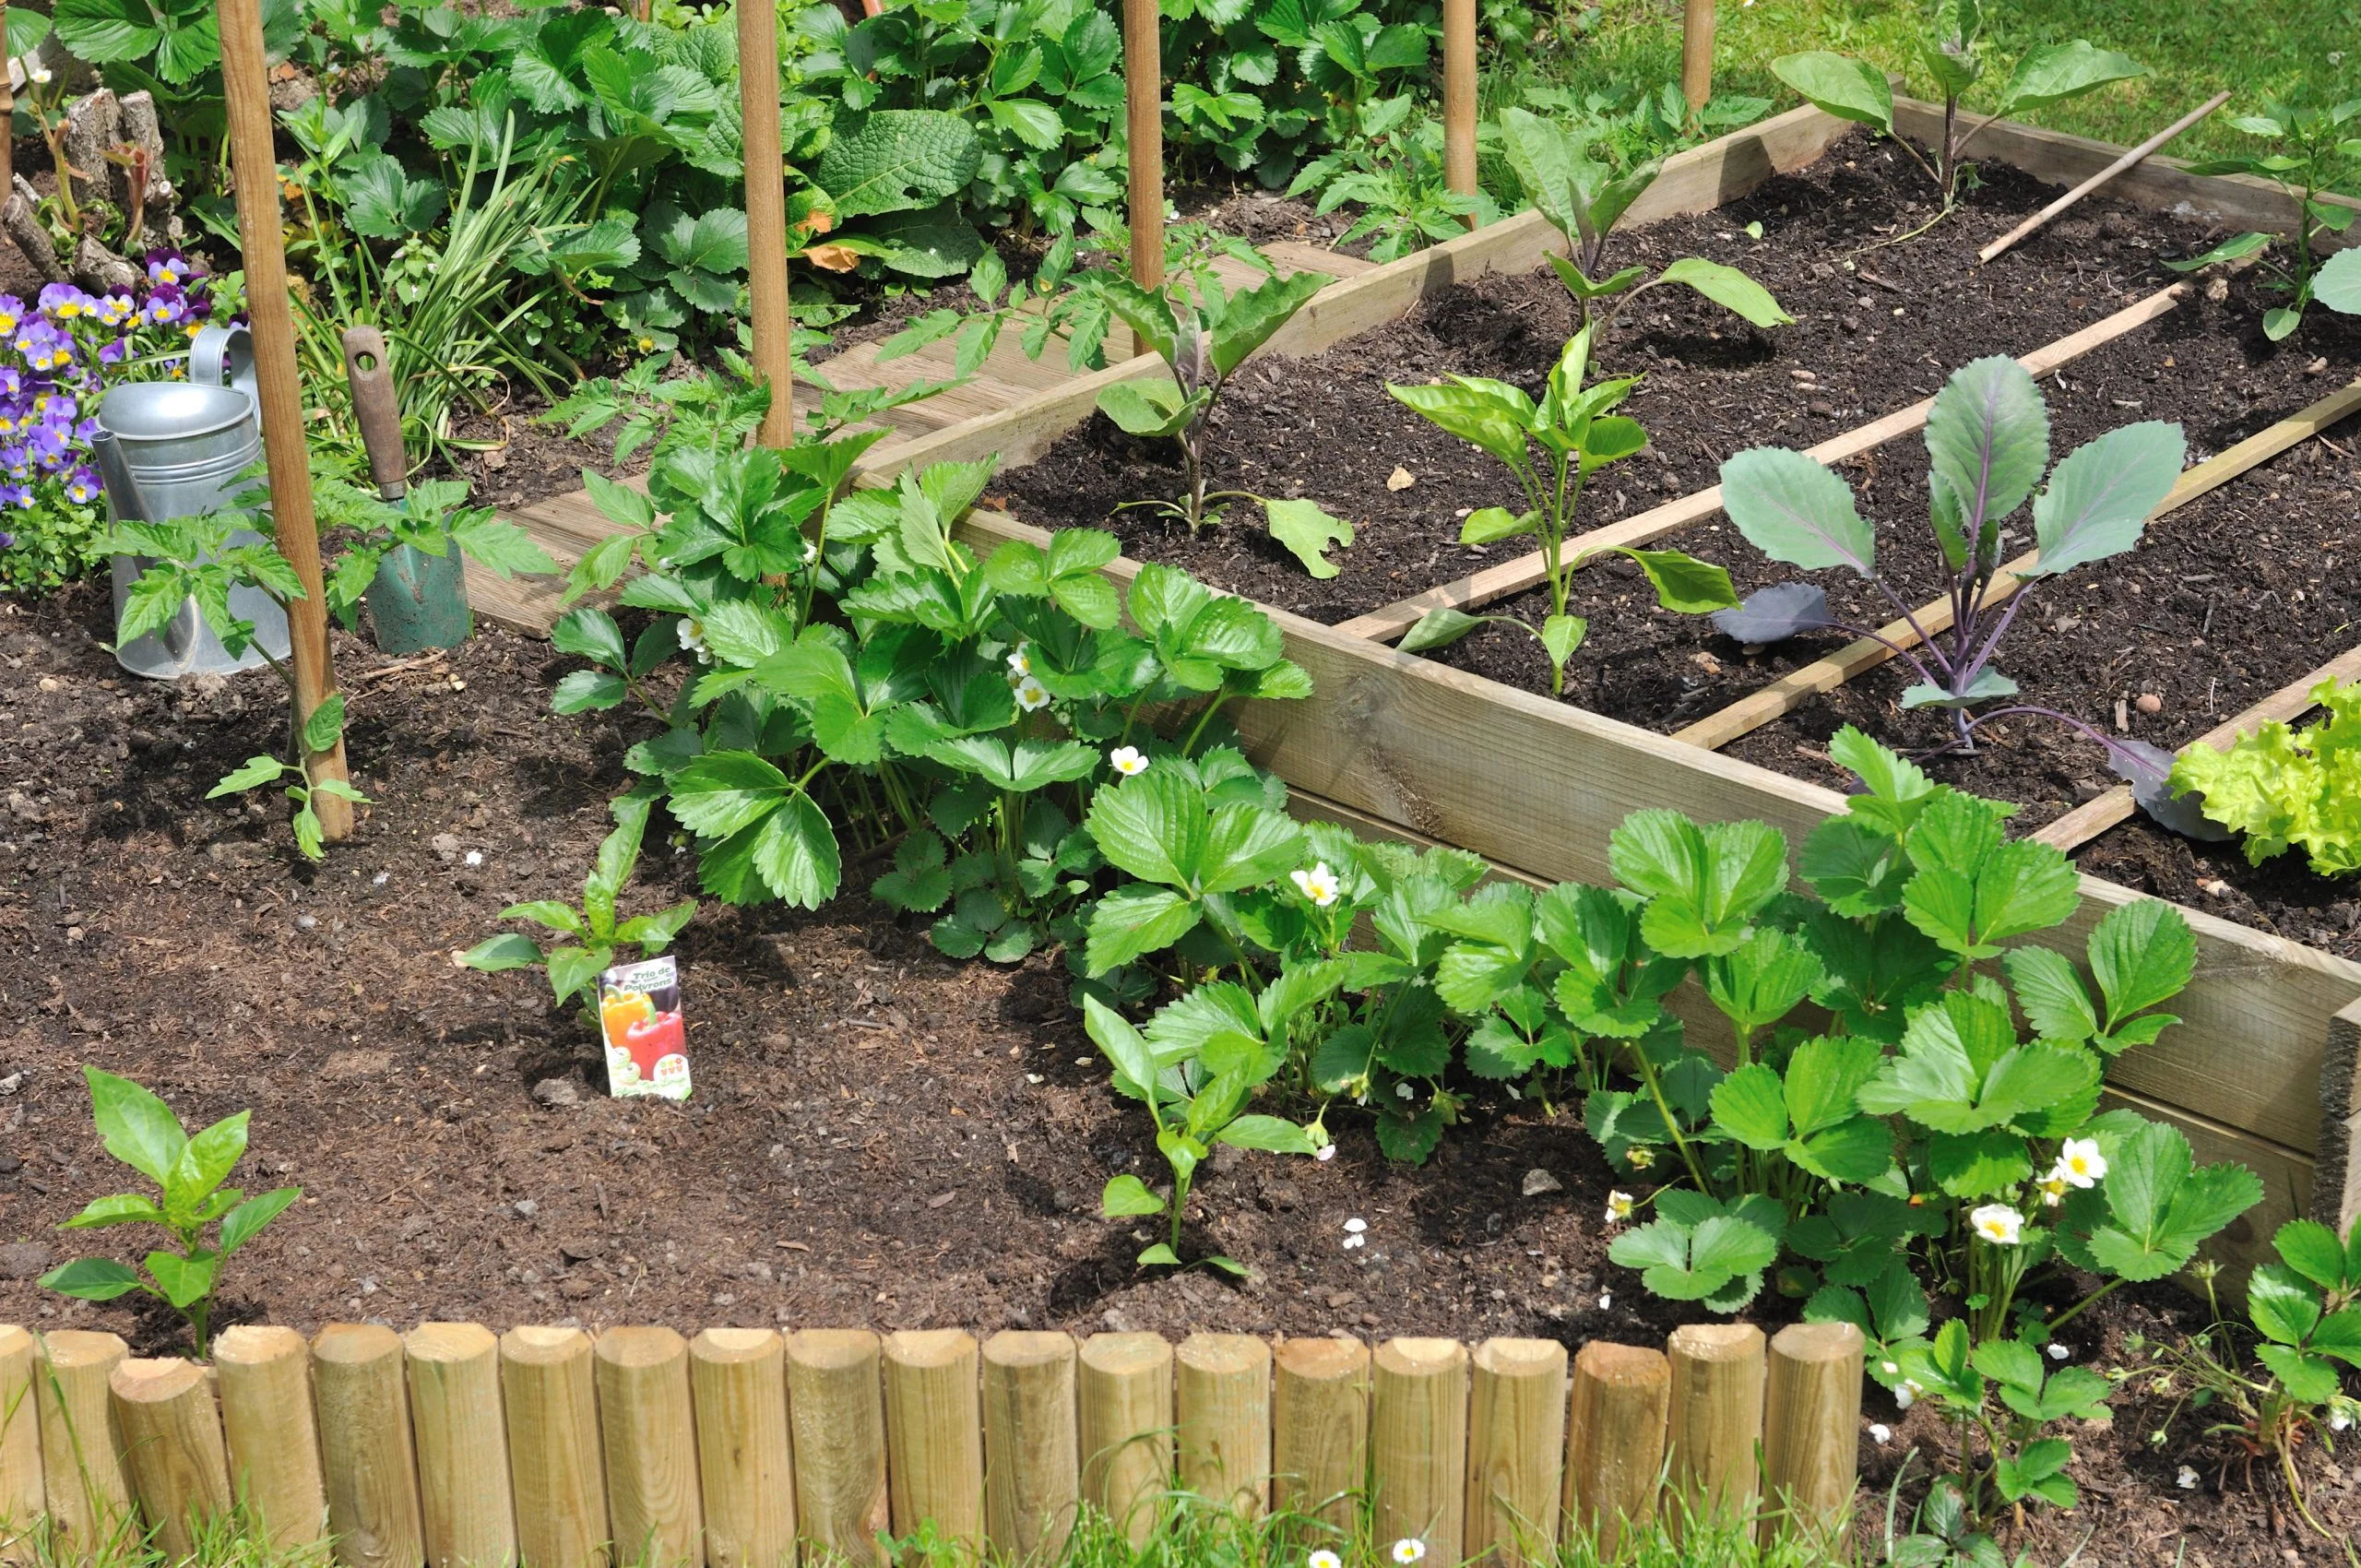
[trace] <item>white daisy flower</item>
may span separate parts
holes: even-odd
[[[1317,862],[1309,871],[1299,869],[1290,873],[1291,880],[1300,892],[1319,907],[1324,908],[1334,905],[1340,894],[1340,884],[1332,870],[1323,862]]]
[[[2017,1210],[2004,1204],[1983,1205],[1971,1211],[1969,1218],[1972,1227],[1980,1237],[1991,1244],[2002,1246],[2017,1245],[2021,1241],[2023,1218]]]
[[[2185,1491],[2195,1490],[2200,1484],[2199,1474],[2195,1468],[2186,1464],[2177,1467],[2176,1481],[2178,1488]]]
[[[1635,1201],[1632,1194],[1619,1190],[1611,1191],[1607,1201],[1605,1217],[1607,1224],[1615,1225],[1628,1222],[1633,1216]]]
[[[1014,690],[1015,699],[1020,708],[1027,713],[1048,707],[1052,699],[1046,688],[1036,679],[1028,674],[1016,683]]]
[[[1109,752],[1109,764],[1116,773],[1126,778],[1134,777],[1147,770],[1151,762],[1135,746],[1122,746]]]
[[[1311,1552],[1307,1560],[1306,1568],[1342,1568],[1342,1560],[1335,1551],[1325,1549]]]
[[[1420,1538],[1406,1538],[1395,1541],[1391,1549],[1391,1557],[1395,1563],[1406,1568],[1422,1561],[1427,1553],[1426,1544]]]
[[[2070,1138],[2064,1141],[2050,1177],[2082,1189],[2091,1188],[2106,1175],[2107,1164],[2095,1140]]]
[[[713,659],[705,640],[702,621],[697,617],[682,616],[676,624],[676,636],[682,650],[694,653],[700,664],[709,664]]]
[[[1868,1430],[1872,1441],[1881,1445],[1890,1442],[1892,1434],[1891,1429],[1882,1423],[1872,1423]]]

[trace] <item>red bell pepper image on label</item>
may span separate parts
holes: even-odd
[[[670,1054],[686,1055],[685,1031],[682,1014],[677,1011],[655,1015],[629,1024],[623,1031],[623,1044],[643,1079],[654,1080],[658,1062]]]

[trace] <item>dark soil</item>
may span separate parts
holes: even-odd
[[[181,1344],[173,1324],[131,1306],[62,1302],[32,1278],[81,1250],[136,1251],[127,1232],[61,1236],[56,1222],[123,1182],[90,1131],[81,1064],[132,1075],[164,1094],[192,1125],[252,1107],[247,1189],[297,1182],[306,1198],[239,1257],[224,1316],[313,1328],[330,1320],[923,1325],[1508,1335],[1654,1342],[1682,1316],[1604,1259],[1608,1173],[1570,1110],[1479,1100],[1426,1169],[1389,1166],[1348,1112],[1333,1163],[1225,1153],[1201,1185],[1184,1249],[1241,1258],[1256,1274],[1241,1284],[1204,1271],[1142,1280],[1129,1263],[1145,1235],[1097,1218],[1097,1191],[1116,1171],[1156,1172],[1145,1123],[1110,1094],[1053,965],[954,964],[857,892],[813,914],[707,907],[681,943],[698,1092],[688,1105],[608,1099],[595,1082],[595,1041],[528,974],[483,977],[452,964],[513,898],[573,897],[604,828],[628,727],[548,715],[547,690],[570,661],[494,631],[443,659],[389,661],[339,636],[356,780],[375,801],[352,840],[314,869],[295,859],[279,810],[203,802],[213,778],[277,738],[280,699],[263,675],[170,688],[125,678],[100,647],[104,596],[82,589],[40,605],[0,604],[0,721],[16,741],[0,809],[0,1320],[115,1329],[151,1353]],[[2072,1516],[2037,1516],[2022,1543],[2054,1562],[2094,1530],[2083,1562],[2151,1563],[2189,1538],[2191,1564],[2343,1561],[2297,1527],[2273,1483],[2180,1413],[2162,1448],[2145,1443],[2171,1401],[2130,1393],[2110,1425],[2076,1433],[2087,1503]],[[2112,1298],[2065,1336],[2078,1360],[2120,1365],[2130,1335],[2166,1340],[2201,1324],[2192,1301],[2163,1286]],[[1902,1415],[1872,1389],[1863,1424],[1864,1482],[1881,1491],[1908,1451],[1948,1441],[1926,1409]],[[2304,1465],[2315,1509],[2334,1528],[2361,1527],[2361,1474],[2310,1451]],[[693,892],[693,866],[658,834],[629,899],[651,906]],[[2181,1462],[2204,1473],[2195,1492],[2173,1486]],[[1366,1248],[1343,1248],[1352,1218],[1368,1221]],[[1773,1298],[1754,1313],[1774,1324],[1796,1309]]]

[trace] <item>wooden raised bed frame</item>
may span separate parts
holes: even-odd
[[[1366,834],[1450,843],[1483,854],[1505,873],[1535,881],[1608,882],[1608,835],[1631,811],[1666,805],[1703,820],[1762,819],[1782,829],[1792,847],[1845,802],[1839,793],[1387,647],[1381,642],[1265,606],[1315,685],[1310,700],[1233,709],[1254,760],[1287,779],[1301,814],[1337,820]],[[2213,1253],[2240,1267],[2271,1257],[2270,1238],[2282,1220],[2308,1212],[2342,1228],[2361,1213],[2360,965],[2185,908],[2200,948],[2196,980],[2174,1004],[2185,1020],[2155,1045],[2127,1053],[2109,1069],[2110,1099],[2181,1127],[2201,1161],[2238,1159],[2262,1175],[2266,1198],[2213,1244]],[[1564,247],[1555,229],[1530,211],[1326,288],[1270,344],[1272,352],[1305,356],[1400,316],[1425,298],[1489,272],[1525,273]],[[1853,126],[1806,106],[1678,156],[1628,216],[1631,224],[1711,209],[1779,173],[1809,165]],[[1090,415],[1101,387],[1161,368],[1147,355],[1067,381],[1010,407],[878,449],[860,479],[874,484],[905,467],[996,457],[1004,464],[1026,463]],[[2198,176],[2158,156],[2111,181],[2109,196],[2227,227],[2285,231],[2294,209],[2283,192],[2258,180]],[[2063,134],[1998,122],[1981,134],[1983,156],[2069,184],[2112,162],[2121,149]],[[579,494],[526,508],[516,518],[545,542],[572,554],[609,529]],[[2077,958],[2095,921],[2140,895],[2086,875],[2077,919],[2041,939]],[[1012,517],[979,510],[965,526],[977,546],[1044,536]],[[1922,139],[1940,125],[1940,106],[1898,100],[1897,127]],[[539,614],[501,616],[490,591],[479,607],[532,630],[547,626]],[[1703,1014],[1698,1039],[1710,1049],[1721,1035]],[[1109,572],[1126,582],[1137,565],[1123,558]]]

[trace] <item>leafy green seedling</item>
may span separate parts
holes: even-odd
[[[162,1099],[133,1081],[85,1065],[94,1123],[109,1154],[156,1183],[157,1197],[127,1194],[98,1198],[60,1229],[86,1229],[136,1223],[159,1225],[170,1233],[175,1247],[148,1252],[140,1269],[110,1259],[78,1258],[42,1277],[41,1286],[68,1296],[104,1302],[137,1289],[164,1301],[187,1321],[196,1358],[208,1356],[209,1323],[221,1265],[303,1194],[301,1187],[285,1187],[248,1197],[241,1189],[222,1185],[247,1148],[249,1111],[240,1111],[190,1137]]]
[[[2264,312],[2265,338],[2281,341],[2296,330],[2308,305],[2316,301],[2342,314],[2361,314],[2361,258],[2348,249],[2321,261],[2320,253],[2331,236],[2343,234],[2361,215],[2354,207],[2328,198],[2331,189],[2348,189],[2361,168],[2361,140],[2353,123],[2361,116],[2361,98],[2329,105],[2297,101],[2268,101],[2265,113],[2233,117],[2232,127],[2273,144],[2271,149],[2200,161],[2189,167],[2193,174],[2252,176],[2275,184],[2296,203],[2296,216],[2284,265],[2274,259],[2262,263],[2270,275],[2268,286],[2288,301]],[[2166,264],[2182,272],[2260,255],[2278,243],[2272,234],[2245,231],[2194,256]]]
[[[651,795],[636,792],[615,799],[610,808],[618,825],[602,842],[578,908],[552,900],[536,900],[509,906],[499,918],[531,921],[567,939],[545,952],[532,938],[509,932],[487,939],[461,956],[465,966],[489,973],[543,965],[558,1004],[580,998],[585,1017],[593,1017],[599,975],[614,964],[618,947],[635,946],[643,958],[660,956],[696,913],[697,900],[689,898],[658,912],[616,921],[616,903],[636,863],[652,802]]]
[[[502,519],[492,508],[464,506],[469,488],[464,481],[425,481],[411,485],[398,502],[389,502],[344,480],[332,480],[315,486],[321,525],[347,529],[326,586],[326,606],[349,630],[357,626],[359,608],[386,553],[405,545],[430,556],[444,557],[456,549],[468,560],[504,579],[517,574],[554,576],[562,569],[518,525]]]
[[[345,780],[328,778],[313,779],[299,760],[310,754],[332,751],[342,739],[346,700],[342,693],[331,693],[306,719],[294,749],[297,761],[289,761],[269,754],[257,754],[222,778],[207,793],[207,800],[239,793],[284,781],[284,794],[296,807],[291,825],[301,854],[315,862],[325,857],[325,832],[315,806],[315,796],[327,795],[356,803],[367,803],[368,798]]]
[[[1633,419],[1610,412],[1628,398],[1638,378],[1623,376],[1584,386],[1596,327],[1585,326],[1565,347],[1538,403],[1512,384],[1489,378],[1452,375],[1443,384],[1387,386],[1392,396],[1445,431],[1502,461],[1515,477],[1529,505],[1520,514],[1497,506],[1476,510],[1463,523],[1461,542],[1471,545],[1537,534],[1550,593],[1550,612],[1538,630],[1511,616],[1477,616],[1448,607],[1429,612],[1402,638],[1401,648],[1413,652],[1447,646],[1490,621],[1528,631],[1539,640],[1552,667],[1552,693],[1562,693],[1565,665],[1586,635],[1587,621],[1568,612],[1573,570],[1603,553],[1618,553],[1639,564],[1665,608],[1698,614],[1737,604],[1726,571],[1679,552],[1607,545],[1567,556],[1566,550],[1582,494],[1592,474],[1646,447],[1646,434]]]
[[[1618,1237],[1609,1247],[1609,1259],[1622,1266],[1643,1270],[1643,1284],[1655,1295],[1676,1301],[1698,1301],[1714,1312],[1735,1313],[1760,1293],[1765,1271],[1776,1260],[1786,1225],[1786,1214],[1777,1201],[1753,1194],[1726,1205],[1703,1194],[1667,1188],[1655,1195],[1656,1219]]]

